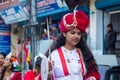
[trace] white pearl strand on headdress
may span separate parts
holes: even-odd
[[[76,9],[78,6],[76,6],[74,10],[73,19],[73,23],[71,24],[67,24],[66,21],[66,16],[70,15],[72,13],[69,13],[63,16],[63,20],[64,26],[68,29],[70,29],[76,27],[77,25],[76,12],[77,12]]]

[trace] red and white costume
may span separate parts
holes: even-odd
[[[51,59],[54,63],[53,72],[54,80],[99,80],[100,76],[97,70],[93,70],[93,72],[89,73],[87,73],[87,70],[86,70],[84,62],[82,56],[81,52],[76,49],[69,51],[71,50],[64,49],[66,48],[62,46],[62,47],[55,50],[51,53]]]

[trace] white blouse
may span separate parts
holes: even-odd
[[[54,77],[55,75],[55,80],[83,80],[82,69],[80,62],[80,58],[79,57],[76,49],[72,50],[71,51],[66,49],[66,48],[62,46],[61,49],[63,53],[68,70],[69,74],[70,75],[65,76],[63,70],[63,69],[60,58],[58,52],[58,50],[57,49],[52,52],[51,55],[51,59],[54,63],[53,72]],[[84,66],[84,75],[86,71],[85,66],[84,64],[83,68]]]

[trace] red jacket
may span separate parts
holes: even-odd
[[[11,78],[11,80],[22,80],[22,73],[20,72],[14,72],[14,74]]]
[[[95,77],[96,80],[100,80],[100,74],[96,68],[90,67],[91,69],[92,70],[85,75],[85,80],[92,80],[93,79],[94,80]]]
[[[25,80],[35,80],[36,74],[31,70],[29,71],[26,73],[25,72],[24,79]]]
[[[27,72],[24,76],[24,80],[35,80],[35,78],[37,75],[31,70]],[[42,80],[41,77],[41,75],[40,75],[38,80]]]

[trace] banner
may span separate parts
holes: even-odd
[[[5,24],[1,16],[0,17],[0,25],[5,25]]]
[[[22,21],[27,20],[29,18],[26,8],[22,8],[21,6],[17,5],[15,6],[14,6],[4,9],[0,11],[0,14],[5,23],[6,24],[10,24]]]
[[[42,17],[50,15],[57,13],[62,12],[69,10],[67,5],[65,1],[63,0],[37,0],[37,15],[38,17]]]
[[[11,32],[10,34],[11,30],[11,27],[9,26],[4,25],[0,25],[0,52],[6,52],[4,53],[9,54],[11,49],[11,45],[10,47],[11,43],[11,34],[10,36]]]

